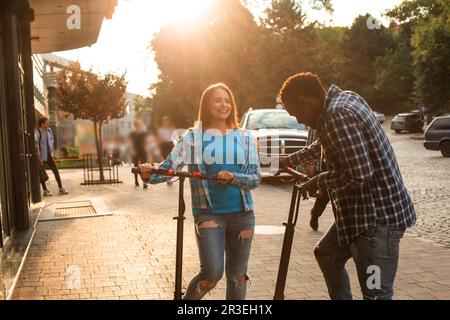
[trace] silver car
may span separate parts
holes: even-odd
[[[263,177],[273,176],[278,170],[278,166],[272,160],[287,156],[305,147],[308,134],[308,130],[306,126],[298,122],[295,117],[289,115],[288,111],[281,109],[260,109],[256,110],[250,109],[243,115],[240,126],[244,129],[250,130],[257,144],[261,165]]]

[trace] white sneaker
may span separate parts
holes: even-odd
[[[60,188],[59,191],[59,195],[67,195],[68,193],[64,188]]]
[[[49,190],[44,190],[44,197],[48,197],[53,195],[52,194]]]

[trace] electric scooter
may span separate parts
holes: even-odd
[[[283,170],[297,178],[293,188],[289,213],[288,220],[285,224],[285,231],[275,291],[274,300],[284,300],[284,294],[294,234],[299,212],[299,207],[301,198],[308,199],[303,189],[304,184],[310,177],[291,168],[287,168]],[[173,218],[177,223],[176,252],[175,287],[174,300],[182,300],[182,270],[183,248],[183,237],[185,205],[184,198],[184,182],[186,178],[210,180],[220,181],[221,179],[216,176],[205,175],[199,172],[186,172],[162,169],[152,169],[150,174],[162,175],[170,177],[179,177],[179,197],[178,216]],[[132,173],[140,173],[139,168],[132,168]]]
[[[153,169],[148,173],[158,175],[162,175],[170,177],[179,177],[179,192],[178,211],[178,215],[172,219],[177,220],[176,252],[175,281],[174,300],[181,300],[183,295],[182,290],[182,274],[183,252],[183,235],[185,214],[184,187],[184,182],[186,178],[197,179],[220,181],[223,180],[215,176],[205,175],[199,172],[188,172],[171,170],[161,169]],[[132,174],[139,174],[140,172],[139,168],[132,168]]]
[[[310,177],[291,168],[287,168],[277,174],[284,171],[294,176],[296,180],[293,187],[288,219],[286,223],[284,223],[285,227],[285,231],[282,248],[274,296],[274,300],[284,300],[284,294],[290,258],[296,224],[298,219],[300,202],[303,197],[303,200],[307,199],[306,193],[303,187],[305,183]]]

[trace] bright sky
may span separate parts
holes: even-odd
[[[111,20],[105,20],[103,24],[97,43],[89,47],[68,51],[54,53],[69,59],[79,61],[84,69],[92,68],[95,72],[107,72],[112,71],[127,72],[128,91],[146,96],[150,95],[148,89],[151,84],[157,81],[159,72],[149,45],[154,34],[158,31],[160,27],[174,20],[193,19],[209,4],[211,0],[120,0]],[[360,14],[370,13],[377,18],[381,17],[382,12],[399,4],[402,0],[332,0],[334,11],[333,15],[308,9],[308,16],[312,20],[328,21],[331,25],[344,26],[351,25],[354,18]],[[251,4],[250,8],[255,15],[260,15],[270,2],[270,0],[246,0]]]

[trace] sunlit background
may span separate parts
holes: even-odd
[[[104,20],[99,38],[96,44],[90,47],[74,50],[55,53],[68,59],[80,61],[83,68],[90,68],[98,72],[106,72],[110,71],[127,72],[128,91],[146,96],[150,95],[148,89],[151,84],[157,81],[159,72],[149,45],[154,34],[164,25],[174,21],[186,20],[195,21],[210,4],[212,0],[120,0],[112,20]],[[399,4],[402,0],[331,0],[335,11],[332,15],[311,8],[308,1],[304,1],[303,7],[307,10],[308,19],[320,21],[328,25],[339,26],[350,26],[354,18],[360,14],[368,13],[379,19],[385,10]],[[248,0],[243,2],[247,4],[256,19],[264,14],[264,10],[270,5],[270,0]]]

